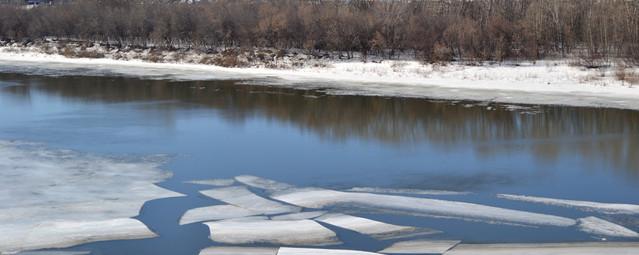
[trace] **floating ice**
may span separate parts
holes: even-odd
[[[215,205],[212,206],[197,208],[189,210],[181,217],[180,221],[180,225],[183,225],[197,222],[219,220],[229,219],[233,218],[250,216],[259,215],[260,213],[232,205]]]
[[[232,179],[208,179],[204,180],[197,180],[187,181],[186,183],[214,186],[221,187],[230,186],[234,184],[236,180]]]
[[[83,255],[90,254],[90,252],[88,251],[29,251],[25,252],[21,252],[16,254],[17,255]]]
[[[334,214],[327,214],[315,219],[320,222],[357,232],[363,234],[369,235],[373,237],[383,239],[418,234],[428,234],[439,233],[439,231],[428,229],[419,229],[414,227],[394,225],[364,218],[349,215],[332,213]]]
[[[335,233],[314,221],[309,220],[274,221],[270,220],[249,220],[245,221],[226,221],[210,222],[204,223],[209,227],[211,239],[217,242],[231,244],[242,244],[265,243],[291,245],[326,245],[339,243]]]
[[[297,212],[301,210],[301,208],[284,204],[258,196],[244,187],[237,186],[235,187],[230,187],[201,191],[201,193],[207,196],[224,202],[230,204],[256,212],[259,212],[265,214],[275,214]]]
[[[432,190],[410,189],[396,189],[388,188],[366,187],[355,187],[347,190],[347,191],[354,192],[376,193],[393,194],[405,194],[428,195],[465,195],[469,192],[448,191],[440,190]]]
[[[639,243],[608,242],[610,243],[564,243],[542,244],[461,244],[449,251],[444,255],[600,255],[604,254],[615,255],[634,255],[639,254]]]
[[[271,219],[276,220],[295,220],[308,219],[312,219],[323,215],[327,212],[325,211],[308,211],[310,212],[305,212],[288,214],[280,215],[271,217]]]
[[[293,186],[288,184],[279,182],[272,180],[259,177],[255,176],[245,175],[235,177],[235,180],[246,185],[257,188],[265,190],[270,192],[281,191],[293,188]]]
[[[456,246],[461,241],[451,240],[414,240],[408,241],[398,242],[383,250],[379,253],[392,254],[442,254]]]
[[[540,197],[519,195],[501,194],[496,195],[500,198],[519,201],[538,203],[557,206],[567,207],[571,207],[587,211],[594,211],[606,214],[639,214],[639,205],[629,204],[603,203],[586,201],[570,200],[559,199]]]
[[[293,248],[283,247],[279,249],[278,255],[381,255],[377,253],[375,253],[362,251],[348,250],[324,249],[320,249],[298,248]]]
[[[576,224],[575,220],[563,217],[495,207],[471,203],[422,198],[365,193],[354,193],[337,191],[322,189],[297,189],[291,191],[275,194],[274,199],[298,206],[309,208],[322,208],[327,206],[340,205],[347,205],[396,211],[418,214],[479,220],[491,222],[533,225],[556,226],[572,226]]]
[[[161,188],[153,184],[162,181],[171,175],[158,169],[161,162],[148,161],[130,162],[108,158],[80,154],[71,151],[46,149],[39,145],[33,144],[0,141],[0,253],[49,248],[62,248],[93,241],[145,238],[156,236],[142,222],[130,218],[138,215],[141,208],[146,201],[162,198],[180,196],[180,194]]]
[[[587,217],[585,218],[578,219],[579,229],[585,232],[597,235],[612,236],[616,237],[639,238],[639,234],[636,232],[624,227],[614,223],[595,217]]]
[[[277,255],[278,251],[278,248],[262,247],[210,247],[201,251],[198,255]]]

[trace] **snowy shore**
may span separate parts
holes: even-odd
[[[285,56],[275,60],[277,66],[255,64],[249,67],[223,67],[205,63],[206,54],[194,53],[176,58],[173,53],[160,54],[161,58],[150,63],[147,51],[134,51],[116,54],[105,49],[96,48],[98,58],[66,57],[59,51],[52,52],[41,48],[7,45],[0,47],[0,72],[13,72],[46,75],[105,75],[126,76],[155,79],[190,80],[244,80],[250,84],[261,84],[273,86],[283,86],[301,89],[324,89],[329,93],[385,96],[418,97],[438,99],[464,100],[527,104],[543,104],[615,108],[639,110],[639,86],[626,81],[620,81],[616,75],[617,69],[613,67],[593,69],[572,65],[570,60],[560,60],[476,65],[472,66],[459,64],[435,65],[408,60],[389,60],[365,62],[359,60],[315,59],[305,55]],[[627,73],[639,73],[639,68],[627,68]]]

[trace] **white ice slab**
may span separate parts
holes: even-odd
[[[277,255],[278,251],[278,248],[264,247],[210,247],[200,251],[199,255]]]
[[[322,189],[299,189],[281,193],[273,195],[274,199],[298,206],[317,209],[329,206],[340,205],[363,207],[381,209],[389,211],[397,211],[416,214],[479,220],[490,222],[532,225],[555,226],[572,226],[576,224],[575,220],[563,217],[495,207],[471,203],[444,200],[366,193],[357,193],[345,192]]]
[[[311,220],[274,221],[270,220],[252,220],[248,221],[226,221],[210,222],[204,223],[209,227],[211,239],[217,242],[229,244],[244,244],[265,243],[287,245],[326,245],[339,243],[337,237],[334,232]]]
[[[16,254],[17,255],[83,255],[90,254],[90,252],[88,251],[29,251],[25,252],[21,252]]]
[[[195,180],[185,182],[187,183],[212,186],[221,187],[230,186],[234,184],[236,180],[232,179],[206,179],[204,180]]]
[[[379,255],[381,254],[370,252],[350,250],[325,249],[299,248],[281,247],[277,255]]]
[[[611,222],[595,217],[586,217],[578,220],[579,226],[578,224],[579,229],[585,232],[597,235],[609,236],[618,237],[635,238],[639,238],[639,233],[638,233],[627,228]]]
[[[248,175],[236,176],[235,180],[246,185],[256,188],[262,189],[270,192],[281,191],[293,188],[293,186],[288,184],[279,182],[272,180],[260,177]]]
[[[497,197],[505,199],[520,201],[545,204],[550,205],[575,208],[586,211],[593,211],[608,214],[639,214],[639,205],[631,204],[605,203],[585,201],[559,199],[540,197],[519,195],[499,194]]]
[[[567,243],[545,244],[461,244],[449,251],[444,255],[634,255],[639,254],[639,243],[629,243],[611,242],[609,243]]]
[[[308,211],[310,212],[305,212],[288,214],[280,215],[271,217],[272,220],[295,220],[308,219],[312,219],[323,215],[327,212],[325,211]]]
[[[432,190],[410,189],[397,189],[389,188],[367,187],[355,187],[347,190],[347,191],[354,192],[376,193],[389,194],[404,194],[427,195],[465,195],[469,192],[450,191],[440,190]]]
[[[259,215],[260,213],[232,205],[215,205],[212,206],[197,208],[189,210],[181,217],[180,221],[180,225],[183,225],[198,222],[220,220],[230,219],[234,218],[250,216]]]
[[[390,254],[442,254],[451,249],[460,243],[460,241],[454,240],[412,240],[410,241],[406,241],[398,242],[393,244],[389,247],[379,252],[381,253]]]
[[[258,196],[244,187],[236,186],[234,187],[230,187],[201,191],[201,193],[207,196],[224,202],[233,205],[249,210],[266,214],[277,214],[284,213],[299,212],[302,208],[284,204]]]
[[[317,218],[314,220],[321,222],[367,235],[377,238],[382,239],[418,234],[430,234],[439,233],[439,231],[428,229],[419,229],[415,227],[395,225],[364,218],[360,217],[343,214],[331,213]]]
[[[143,238],[155,236],[144,224],[131,218],[137,216],[141,208],[146,201],[163,198],[181,196],[181,194],[164,189],[154,184],[169,178],[170,174],[159,169],[162,162],[157,160],[143,160],[133,161],[82,154],[66,150],[52,150],[38,144],[0,141],[0,252],[15,252],[34,249],[61,248],[92,241],[122,239]]]

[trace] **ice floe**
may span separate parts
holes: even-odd
[[[326,249],[319,249],[299,248],[295,248],[283,247],[279,249],[278,255],[380,255],[377,253],[368,252],[362,251],[348,250]]]
[[[469,192],[452,191],[438,190],[432,190],[410,189],[397,189],[389,188],[367,187],[355,187],[347,190],[347,191],[354,192],[376,193],[391,194],[405,194],[428,195],[465,195]]]
[[[258,220],[234,221],[224,221],[210,222],[204,223],[210,228],[210,238],[217,242],[229,244],[245,244],[264,243],[288,245],[327,245],[340,243],[339,242],[335,233],[314,221],[310,220],[296,220],[282,221],[264,220],[256,219]]]
[[[261,213],[253,211],[232,205],[213,205],[215,206],[202,207],[189,210],[181,217],[180,221],[180,225],[183,225],[197,222],[219,220],[229,219],[241,217],[252,216],[261,214]]]
[[[430,234],[439,233],[440,231],[429,229],[423,229],[414,227],[395,225],[360,217],[336,213],[331,213],[317,218],[314,220],[338,227],[354,231],[363,234],[369,235],[376,238],[384,239],[419,234]]]
[[[451,249],[460,243],[460,241],[452,240],[413,240],[409,241],[405,241],[399,242],[392,244],[390,247],[378,252],[388,254],[442,254]]]
[[[639,214],[639,205],[629,204],[607,203],[573,200],[558,199],[532,196],[505,194],[496,195],[500,198],[518,201],[538,203],[557,206],[577,208],[581,210],[598,212],[606,214]]]
[[[609,236],[618,237],[635,238],[639,238],[639,233],[638,233],[627,228],[611,222],[595,217],[587,217],[578,219],[579,226],[578,224],[579,229],[585,232],[597,235]]]
[[[135,162],[82,154],[66,150],[52,150],[36,144],[0,141],[0,211],[0,253],[51,248],[62,248],[93,241],[146,238],[156,236],[142,222],[131,218],[138,215],[141,208],[146,201],[163,198],[181,196],[181,194],[164,189],[154,184],[164,180],[171,175],[159,169],[161,162],[150,160]]]
[[[501,208],[471,203],[433,199],[366,193],[358,193],[346,192],[323,189],[310,188],[308,189],[298,189],[280,193],[273,195],[274,199],[302,207],[319,209],[329,206],[341,205],[363,207],[425,215],[480,220],[489,222],[549,226],[573,226],[577,222],[573,219],[551,215]]]
[[[270,192],[281,191],[293,188],[293,186],[288,184],[279,182],[272,180],[260,177],[247,175],[235,176],[235,180],[248,186],[249,186],[265,190]]]
[[[278,251],[278,248],[264,247],[209,247],[200,251],[199,255],[277,255]]]
[[[200,192],[207,196],[224,202],[233,205],[256,212],[259,212],[265,214],[279,214],[284,213],[299,212],[301,208],[285,204],[264,198],[253,193],[246,188],[241,186],[234,186],[232,187],[221,188],[202,191]]]
[[[90,254],[90,252],[88,251],[29,251],[25,252],[21,252],[16,254],[17,255],[83,255]]]
[[[204,185],[220,187],[230,186],[234,184],[236,180],[232,179],[207,179],[203,180],[196,180],[186,181],[186,183]]]
[[[605,243],[562,243],[540,244],[535,243],[529,244],[460,244],[453,249],[445,253],[445,255],[600,255],[604,254],[613,255],[634,255],[639,254],[639,243],[633,243],[613,242]]]
[[[295,220],[308,219],[312,219],[323,215],[327,212],[325,211],[307,211],[309,212],[304,212],[288,214],[274,216],[270,219],[277,220]]]

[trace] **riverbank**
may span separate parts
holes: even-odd
[[[0,65],[28,68],[36,73],[49,69],[66,70],[68,75],[122,75],[163,79],[190,80],[209,80],[213,79],[244,80],[248,83],[290,87],[302,89],[325,89],[328,93],[431,98],[436,99],[465,100],[529,104],[550,104],[595,107],[607,107],[639,110],[639,84],[635,85],[639,68],[620,68],[613,65],[597,68],[589,68],[577,65],[573,60],[551,60],[532,62],[474,63],[426,64],[406,57],[395,60],[383,60],[370,57],[363,61],[363,57],[355,55],[353,59],[346,59],[334,54],[306,54],[302,51],[280,51],[265,49],[230,53],[231,50],[213,50],[206,52],[191,50],[162,51],[150,49],[120,49],[97,45],[68,44],[61,47],[52,47],[52,44],[29,45],[5,43],[0,49]]]

